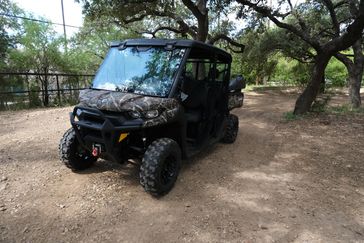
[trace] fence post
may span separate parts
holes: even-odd
[[[62,105],[61,96],[60,92],[60,88],[58,74],[56,74],[56,78],[57,90],[57,94],[59,102],[59,105]]]
[[[31,98],[31,91],[30,87],[28,74],[25,74],[27,86],[28,100],[29,101],[28,105],[30,108],[32,104],[30,103],[32,103]]]

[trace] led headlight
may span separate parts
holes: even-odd
[[[151,110],[146,112],[145,111],[144,116],[149,119],[154,118],[155,118],[159,115],[159,111],[157,110]]]
[[[140,112],[136,111],[130,111],[129,114],[131,117],[137,119],[135,118],[140,118],[141,116]]]

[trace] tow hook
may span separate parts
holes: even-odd
[[[92,154],[94,157],[98,157],[101,153],[101,144],[93,144],[92,149]]]

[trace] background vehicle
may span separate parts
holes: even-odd
[[[229,82],[230,76],[231,55],[220,49],[197,41],[185,40],[137,39],[113,43],[90,88],[80,93],[80,102],[71,114],[72,128],[66,132],[60,143],[60,158],[72,170],[81,170],[89,167],[100,157],[117,162],[123,162],[133,158],[142,159],[140,170],[140,181],[146,191],[154,195],[162,195],[171,190],[177,178],[181,165],[181,159],[186,159],[213,143],[220,141],[230,143],[235,141],[238,131],[238,117],[230,114],[230,110],[242,106],[244,97],[240,90],[246,86],[241,76]]]

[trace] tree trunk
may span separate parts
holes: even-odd
[[[197,19],[197,23],[198,27],[197,32],[197,40],[202,42],[206,42],[208,36],[209,28],[209,22],[207,5],[207,1],[205,0],[198,0],[196,4],[200,15],[195,15],[195,16]]]
[[[360,91],[363,74],[364,64],[364,58],[362,44],[363,39],[362,38],[357,41],[354,44],[352,48],[353,48],[354,56],[354,61],[350,71],[348,68],[349,76],[349,95],[351,104],[353,108],[358,108],[361,106],[361,102]]]
[[[37,79],[38,84],[40,81],[40,87],[41,97],[42,103],[43,105],[45,101],[44,90],[44,83],[41,77],[41,75],[38,75],[38,81]]]
[[[204,16],[204,18],[198,20],[198,25],[197,40],[202,42],[206,42],[208,35],[208,17],[206,16]]]
[[[320,85],[319,93],[321,94],[325,93],[326,84],[325,75],[325,71],[324,74],[322,77]]]
[[[363,74],[364,62],[364,56],[362,52],[362,39],[360,39],[352,46],[354,53],[354,58],[353,60],[343,54],[339,53],[335,55],[337,59],[343,63],[346,67],[348,74],[349,99],[350,104],[354,108],[358,108],[361,106],[361,102],[360,91]]]
[[[361,101],[360,92],[362,77],[363,71],[361,66],[353,64],[349,71],[349,69],[348,68],[349,76],[349,97],[351,105],[354,108],[359,108],[361,105]]]
[[[298,115],[303,114],[309,111],[319,91],[320,85],[324,76],[324,73],[327,65],[331,57],[331,55],[326,52],[322,52],[317,54],[314,64],[310,82],[303,92],[298,98],[295,105],[294,114]]]
[[[260,77],[261,76],[257,75],[255,80],[255,84],[258,86],[260,83]]]

